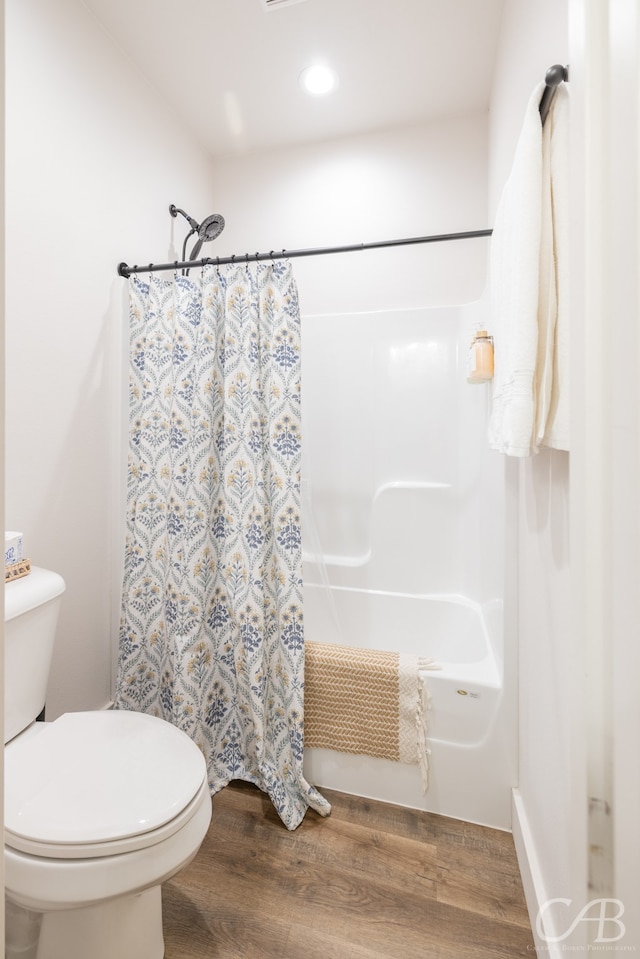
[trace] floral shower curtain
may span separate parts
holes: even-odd
[[[130,278],[131,365],[130,384],[130,441],[125,568],[116,707],[148,712],[171,721],[191,736],[206,756],[212,793],[236,778],[252,782],[268,793],[284,823],[293,830],[310,806],[325,816],[331,807],[302,774],[304,643],[302,599],[300,504],[300,349],[298,297],[289,261],[208,267],[191,276]]]

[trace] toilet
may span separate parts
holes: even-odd
[[[197,853],[209,826],[212,809],[204,755],[186,734],[162,719],[136,712],[107,710],[66,713],[52,722],[36,722],[43,709],[59,609],[66,584],[58,574],[34,566],[28,576],[5,585],[5,850],[6,959],[163,959],[161,884],[189,863]]]

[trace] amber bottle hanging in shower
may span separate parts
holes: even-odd
[[[494,352],[493,339],[486,330],[481,330],[476,333],[470,346],[469,367],[467,378],[468,383],[482,383],[490,381],[494,374]]]

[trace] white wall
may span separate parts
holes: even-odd
[[[4,231],[0,238],[0,364],[4,362],[5,316],[4,300],[5,280],[5,239]],[[5,102],[5,12],[4,0],[0,4],[0,95]],[[5,458],[5,414],[5,400],[4,391],[0,398],[0,475],[4,476]],[[0,135],[1,158],[0,163],[0,180],[2,217],[4,222],[5,138],[4,125]],[[5,935],[5,920],[4,907],[0,906],[0,942],[4,943]],[[4,728],[4,682],[0,691],[0,725]],[[4,519],[4,498],[0,503],[0,526],[6,529],[3,525]],[[0,886],[4,889],[4,857],[0,869]],[[4,768],[0,772],[0,787],[4,797]],[[4,592],[1,603],[2,611],[2,624],[4,624]],[[0,800],[3,822],[4,820],[4,802]]]
[[[216,162],[216,202],[228,223],[215,251],[224,254],[329,246],[486,228],[486,115],[473,115],[425,125],[326,142],[321,144]],[[484,287],[487,240],[477,239],[450,243],[396,248],[295,260],[295,269],[303,315],[460,303],[479,298]]]
[[[175,259],[183,236],[182,227],[167,214],[172,201],[200,218],[212,211],[211,170],[208,158],[189,141],[182,128],[113,44],[79,0],[7,0],[6,299],[6,524],[24,532],[26,553],[33,563],[59,570],[67,584],[48,698],[48,713],[102,706],[110,697],[111,660],[117,634],[117,596],[122,538],[122,489],[124,470],[120,434],[126,393],[123,342],[126,329],[126,282],[116,276],[117,263]]]
[[[519,789],[516,793],[516,834],[534,923],[537,903],[551,897],[567,897],[585,904],[586,804],[584,792],[584,739],[575,740],[575,716],[583,710],[579,681],[580,642],[572,621],[572,588],[569,545],[570,511],[569,454],[548,449],[525,461],[504,460],[506,488],[506,592],[505,629],[519,640]],[[566,0],[541,0],[534,5],[521,0],[506,0],[492,96],[490,135],[490,206],[493,218],[501,191],[509,172],[529,95],[552,64],[569,62],[568,10]]]
[[[637,907],[640,887],[640,754],[638,750],[640,662],[638,623],[640,619],[640,390],[640,286],[640,15],[637,0],[570,0],[572,74],[580,95],[574,134],[574,204],[577,218],[573,268],[577,299],[572,334],[578,351],[578,375],[572,379],[572,403],[579,420],[578,444],[572,460],[572,546],[579,633],[583,652],[585,692],[585,720],[588,729],[587,782],[589,801],[589,895],[617,898],[624,908],[624,930],[608,924],[604,935],[622,934],[619,942],[604,947],[619,957],[640,950],[640,913]]]
[[[551,452],[508,470],[508,522],[518,529],[518,540],[506,554],[507,568],[518,568],[518,608],[514,611],[520,647],[520,786],[516,798],[517,843],[533,921],[537,907],[550,897],[562,897],[571,903],[545,912],[546,933],[563,935],[590,901],[613,896],[606,915],[617,917],[622,906],[622,922],[579,923],[572,935],[559,943],[537,942],[541,950],[559,958],[569,949],[623,956],[640,949],[640,920],[637,907],[640,884],[640,765],[636,740],[640,726],[638,622],[640,618],[640,517],[639,286],[640,17],[636,0],[546,0],[531,7],[522,0],[507,0],[492,114],[492,205],[508,167],[505,151],[517,135],[515,95],[525,104],[530,89],[550,62],[569,62],[571,107],[571,439],[570,470],[565,455]],[[597,900],[588,917],[597,917],[600,905]]]

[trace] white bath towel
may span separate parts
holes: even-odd
[[[537,325],[540,236],[541,230],[542,128],[539,112],[539,103],[545,84],[539,84],[531,95],[516,148],[512,170],[501,197],[493,230],[490,257],[491,329],[494,337],[495,371],[492,387],[492,404],[489,428],[489,443],[492,448],[511,455],[526,456],[531,452],[535,413],[533,383],[536,366],[538,338]]]
[[[511,171],[499,204],[491,244],[491,326],[495,347],[495,372],[492,388],[492,406],[489,427],[489,442],[491,447],[509,455],[527,456],[536,451],[542,443],[554,438],[547,434],[547,423],[559,424],[566,409],[564,379],[568,374],[555,376],[555,367],[561,353],[556,344],[559,295],[557,290],[558,276],[555,237],[555,198],[554,175],[556,166],[566,169],[564,146],[558,143],[557,130],[566,128],[566,122],[558,124],[552,120],[559,94],[564,105],[566,91],[559,89],[543,130],[538,107],[545,85],[538,84],[529,99]]]
[[[540,445],[562,450],[569,450],[570,442],[569,412],[570,376],[569,353],[569,201],[569,91],[564,85],[559,85],[552,107],[544,127],[545,137],[548,129],[550,173],[550,212],[552,219],[553,253],[552,265],[555,269],[555,299],[556,315],[553,341],[551,385],[548,408],[538,433]]]
[[[542,132],[542,166],[540,183],[541,199],[541,218],[538,285],[537,322],[537,334],[538,338],[533,386],[534,410],[534,426],[531,441],[532,451],[537,451],[544,435],[551,399],[553,376],[554,341],[557,315],[557,297],[554,240],[553,235],[553,205],[551,175],[551,110]]]

